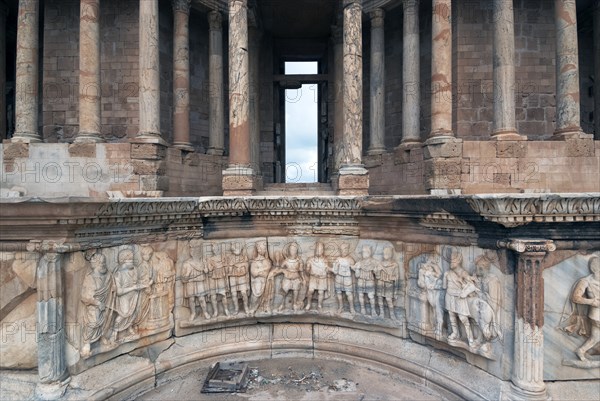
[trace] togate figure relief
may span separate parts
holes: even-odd
[[[502,286],[499,278],[490,271],[495,259],[491,252],[476,257],[470,272],[465,268],[462,252],[452,247],[446,255],[447,270],[443,271],[440,263],[443,258],[435,252],[422,255],[419,260],[414,260],[409,275],[409,328],[422,334],[481,355],[493,360],[492,343],[503,339],[501,327],[502,305]]]
[[[594,255],[588,260],[588,266],[590,274],[578,280],[573,286],[560,323],[560,328],[568,334],[582,337],[585,339],[581,346],[575,350],[576,359],[567,359],[563,360],[563,365],[581,368],[596,368],[600,367],[600,256]]]
[[[167,330],[173,325],[172,314],[174,303],[175,266],[172,259],[165,252],[157,252],[149,245],[122,248],[116,254],[116,266],[109,266],[107,257],[99,250],[88,252],[86,258],[90,263],[90,269],[86,272],[82,282],[78,314],[82,326],[80,355],[86,359],[95,354],[110,350],[125,342],[136,340],[142,337]],[[135,255],[139,249],[137,261]]]
[[[202,249],[200,242],[189,241],[190,257],[181,264],[182,305],[189,310],[189,317],[179,323],[183,328],[201,324],[205,321],[233,318],[243,310],[246,316],[261,316],[286,313],[299,314],[303,313],[332,314],[352,319],[386,319],[393,323],[397,321],[396,303],[397,293],[401,280],[401,267],[391,246],[380,248],[380,257],[373,256],[375,248],[370,245],[359,245],[355,250],[361,257],[352,256],[350,242],[325,243],[317,240],[307,247],[311,249],[312,256],[303,257],[301,244],[293,240],[269,248],[268,241],[260,240],[249,245],[244,241],[229,243],[206,243]]]

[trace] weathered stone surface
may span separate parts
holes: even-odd
[[[131,148],[131,158],[134,159],[157,160],[163,159],[166,154],[166,147],[158,144],[142,143],[132,143]]]
[[[566,139],[567,149],[567,157],[585,157],[594,156],[595,152],[594,146],[594,142],[592,138],[581,139],[579,138]]]
[[[12,310],[0,323],[0,335],[2,339],[2,347],[0,347],[0,368],[5,369],[32,369],[38,367],[38,346],[36,330],[36,313],[37,295],[33,293]]]
[[[93,143],[76,143],[69,145],[69,156],[74,157],[81,157],[96,158],[96,145]]]
[[[500,141],[495,144],[496,150],[496,157],[501,158],[516,158],[525,157],[527,154],[528,146],[527,142],[521,141]]]
[[[29,145],[26,143],[22,143],[16,142],[14,143],[7,143],[3,145],[3,153],[4,161],[7,162],[11,161],[17,158],[27,158],[29,155]]]

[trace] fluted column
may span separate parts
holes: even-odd
[[[513,0],[494,0],[493,9],[494,35],[493,61],[494,97],[494,119],[493,138],[499,140],[512,140],[527,139],[517,134],[515,114],[515,75],[514,56],[515,52],[514,37],[514,19]]]
[[[594,37],[593,41],[594,45],[594,76],[597,77],[594,84],[594,105],[595,139],[600,141],[600,2],[596,2],[594,6],[594,18],[593,25]]]
[[[249,112],[250,124],[251,163],[251,167],[255,173],[260,173],[260,77],[259,73],[260,65],[260,41],[262,33],[257,27],[251,27],[249,31],[249,80],[250,108]]]
[[[525,240],[516,240],[499,241],[499,247],[509,249],[516,253],[517,258],[516,279],[516,296],[514,352],[512,375],[512,389],[516,399],[546,399],[546,387],[543,380],[544,364],[544,338],[543,334],[544,316],[544,285],[542,273],[544,269],[542,262],[547,253],[556,250],[556,245],[550,240],[529,239]]]
[[[452,127],[452,39],[451,12],[451,0],[433,0],[432,4],[433,8],[432,25],[432,54],[431,58],[432,62],[431,75],[432,94],[431,105],[431,130],[430,137],[441,137],[453,136]]]
[[[16,70],[15,113],[15,133],[11,142],[41,142],[38,125],[38,106],[39,98],[38,83],[39,19],[39,0],[19,0],[17,35]]]
[[[0,39],[0,63],[0,141],[7,138],[7,125],[6,112],[7,108],[5,95],[6,91],[6,27],[7,7],[3,0],[0,0]]]
[[[578,48],[577,25],[576,4],[575,0],[555,0],[556,56],[556,129],[553,136],[558,139],[577,136],[581,134],[580,119],[580,98],[579,75]]]
[[[382,154],[385,150],[384,140],[385,130],[385,48],[384,23],[385,13],[383,9],[379,8],[370,13],[371,23],[371,43],[370,76],[370,144],[368,154]]]
[[[216,11],[212,11],[208,14],[209,26],[209,105],[210,109],[209,118],[209,146],[208,153],[214,155],[223,155],[224,151],[224,100],[223,77],[223,48],[222,17],[220,12]]]
[[[419,26],[419,6],[420,0],[405,0],[403,6],[403,87],[402,144],[420,143],[420,49]]]
[[[189,43],[189,30],[190,0],[173,0],[174,22],[173,75],[173,145],[178,148],[188,151],[194,151],[190,141],[190,76]]]
[[[101,142],[101,87],[100,64],[100,0],[80,0],[79,67],[79,132],[74,142]]]
[[[139,108],[139,131],[135,142],[165,143],[161,136],[160,117],[160,75],[158,9],[158,0],[139,0]]]

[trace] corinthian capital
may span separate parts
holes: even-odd
[[[222,28],[222,16],[220,12],[216,11],[212,11],[208,13],[209,30],[221,30]]]
[[[183,13],[188,13],[190,12],[191,0],[173,0],[172,4],[173,6],[174,11],[185,12]]]

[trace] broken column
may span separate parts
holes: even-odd
[[[516,128],[515,99],[515,74],[514,55],[515,51],[514,38],[514,19],[513,0],[494,0],[493,11],[494,44],[493,49],[493,80],[494,102],[494,118],[493,139],[500,140],[526,140],[526,137],[519,135]]]
[[[252,195],[257,187],[256,177],[251,165],[250,120],[249,80],[248,31],[247,0],[229,0],[229,87],[230,91],[229,104],[230,115],[229,120],[229,167],[223,171],[223,195]]]
[[[223,67],[222,17],[220,12],[216,11],[212,11],[208,14],[209,28],[209,106],[210,110],[209,117],[209,145],[208,154],[221,156],[224,152],[224,110]]]
[[[174,24],[173,71],[173,100],[174,104],[173,109],[173,146],[186,151],[194,151],[190,141],[190,76],[189,45],[189,28],[190,0],[173,0]]]
[[[385,129],[385,54],[384,21],[385,13],[383,9],[377,8],[370,13],[371,23],[371,43],[370,76],[370,144],[368,152],[371,155],[384,153],[385,149],[384,143]]]
[[[80,0],[79,65],[79,132],[74,142],[81,143],[93,143],[102,141],[101,132],[101,87],[100,64],[100,0]]]
[[[362,163],[363,94],[362,37],[362,9],[361,0],[343,0],[343,124],[341,165],[337,176],[337,191],[339,195],[368,195],[369,181],[368,172]]]
[[[39,99],[38,82],[39,23],[39,1],[19,0],[17,35],[16,68],[15,111],[15,132],[11,142],[33,143],[42,141],[39,131],[38,122],[38,105]]]

